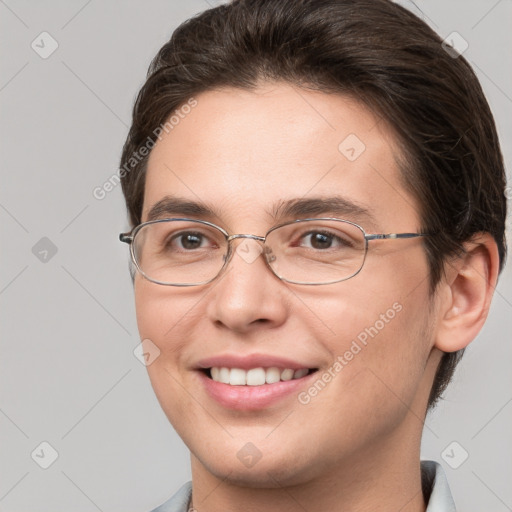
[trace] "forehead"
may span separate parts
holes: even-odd
[[[286,83],[264,84],[253,91],[229,88],[204,92],[196,97],[197,105],[179,120],[168,133],[164,132],[150,154],[147,171],[143,213],[143,220],[147,220],[148,213],[157,202],[168,196],[175,196],[206,205],[215,213],[216,220],[231,224],[241,218],[258,216],[269,221],[282,202],[307,197],[342,197],[378,217],[380,225],[397,219],[405,226],[404,213],[414,220],[416,213],[415,201],[403,188],[397,163],[398,150],[393,131],[384,121],[354,99],[344,96],[300,89]]]

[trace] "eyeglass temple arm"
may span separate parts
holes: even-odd
[[[119,240],[122,242],[129,244],[131,244],[133,240],[133,236],[131,234],[127,233],[120,233],[119,236]]]
[[[390,239],[403,239],[421,237],[430,235],[426,233],[392,233],[390,234],[369,234],[365,235],[366,240]]]

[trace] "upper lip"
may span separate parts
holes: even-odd
[[[282,357],[266,354],[251,354],[242,356],[239,354],[223,354],[202,359],[195,365],[197,369],[208,369],[214,367],[238,368],[246,370],[259,367],[270,368],[270,367],[287,368],[296,370],[304,368],[318,368],[316,366]]]

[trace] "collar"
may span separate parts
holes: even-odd
[[[421,461],[421,472],[423,493],[427,507],[426,512],[456,512],[455,504],[453,500],[445,473],[440,464],[434,461]]]

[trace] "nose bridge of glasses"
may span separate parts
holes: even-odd
[[[266,239],[262,236],[245,234],[239,234],[235,235],[229,235],[226,239],[229,247],[231,241],[238,240],[247,240],[245,239],[253,240],[256,242],[260,242],[263,244],[263,248],[260,246],[257,250],[255,245],[252,249],[244,243],[239,244],[235,252],[236,252],[246,260],[249,258],[251,262],[262,252],[268,252],[265,243]],[[232,250],[228,250],[228,256],[230,251]]]
[[[260,254],[264,254],[269,263],[271,260],[271,249],[266,244],[266,237],[249,234],[235,234],[227,237],[226,238],[229,247],[226,260],[229,260],[232,254],[236,252],[240,257],[248,263],[251,263],[257,259]],[[233,246],[229,243],[236,240],[242,240],[242,243],[237,245],[236,250],[232,250]],[[247,244],[244,240],[250,240],[257,243],[255,244],[251,243]]]
[[[230,235],[227,237],[227,241],[230,242],[233,240],[237,239],[246,238],[262,242],[264,243],[265,241],[265,237],[249,234],[232,234],[234,235]]]

